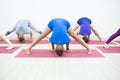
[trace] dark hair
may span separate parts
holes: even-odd
[[[56,52],[58,56],[62,56],[63,52],[65,51],[63,50],[56,50]]]
[[[19,42],[23,43],[24,39],[25,38],[19,38]]]
[[[84,37],[82,38],[87,44],[89,42],[88,37]]]

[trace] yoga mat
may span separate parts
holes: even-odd
[[[120,41],[114,41],[116,42],[120,44]]]
[[[64,52],[62,56],[58,56],[56,53],[51,51],[52,50],[46,49],[33,49],[31,50],[31,54],[29,55],[25,54],[26,52],[26,50],[24,49],[15,57],[18,58],[104,58],[104,56],[97,51],[96,50],[92,50],[92,54],[91,55],[87,54],[87,51],[86,50],[78,49],[80,50],[76,49],[70,50],[68,54],[68,52]]]
[[[12,44],[31,44],[32,42],[33,41],[26,40],[22,43],[21,43],[17,40],[10,40]],[[42,40],[37,44],[48,44],[51,43],[47,40]],[[6,42],[4,41],[0,41],[0,44],[6,44]]]
[[[105,41],[93,40],[91,40],[87,43],[90,44],[105,44]],[[74,40],[69,43],[71,44],[79,44],[79,42],[75,40]],[[112,41],[110,44],[114,44]]]
[[[119,53],[120,55],[120,47],[111,47],[107,48],[101,47],[97,47],[98,49],[104,53]]]
[[[10,40],[12,44],[31,44],[32,42],[33,41],[26,40],[22,43],[21,43],[17,40]],[[92,40],[90,40],[88,44],[104,44],[106,42],[104,41]],[[47,40],[41,40],[41,42],[40,40],[38,44],[49,44],[51,43]],[[73,40],[69,43],[72,44],[79,44],[79,42],[75,40]],[[6,42],[4,41],[0,41],[0,44],[6,44]],[[116,44],[112,42],[111,42],[110,44]]]
[[[17,50],[19,47],[14,47],[14,48],[10,50],[6,50],[7,46],[3,46],[1,47],[0,48],[0,54],[10,54]]]

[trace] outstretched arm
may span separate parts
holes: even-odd
[[[91,50],[87,44],[80,38],[76,35],[71,27],[68,29],[68,31],[69,35],[75,39],[83,46],[88,50],[88,54],[91,54]]]
[[[54,47],[54,43],[51,43],[52,48],[53,52],[55,50]]]
[[[95,35],[99,38],[100,41],[102,41],[101,37],[100,36],[93,26],[90,26],[92,31],[93,31]]]
[[[5,40],[9,46],[5,49],[7,50],[10,50],[15,47],[10,41],[4,34],[1,34],[1,36],[0,34],[1,38]]]
[[[13,32],[13,30],[14,32],[16,28],[15,27],[11,29],[12,30],[7,31],[5,35],[7,36]]]
[[[33,37],[32,32],[32,31],[30,31],[30,41],[32,41],[32,35]]]
[[[28,27],[35,31],[36,32],[40,34],[42,34],[42,32],[38,30],[40,29],[36,28],[29,20],[28,25]]]
[[[8,45],[12,45],[12,44],[8,38],[4,35],[0,35],[1,38],[6,41]]]
[[[44,31],[38,38],[33,41],[27,49],[26,54],[30,54],[31,48],[35,46],[38,42],[48,35],[51,31],[51,29],[47,27],[46,27]]]

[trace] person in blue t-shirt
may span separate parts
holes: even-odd
[[[30,41],[32,41],[32,31],[28,29],[30,28],[40,34],[43,33],[35,27],[29,20],[25,19],[22,19],[18,21],[14,27],[10,30],[6,32],[6,36],[10,34],[14,31],[16,32],[19,42],[21,42],[21,44],[24,40],[24,34],[30,34]]]
[[[88,43],[90,38],[91,33],[91,29],[93,31],[95,35],[99,38],[100,42],[102,40],[100,36],[95,29],[91,24],[92,23],[91,19],[90,19],[87,17],[82,17],[80,18],[79,18],[75,27],[74,26],[74,31],[75,31],[80,27],[79,33],[78,31],[77,33],[78,35],[82,35],[83,36],[83,40],[87,43]]]
[[[91,54],[91,50],[85,42],[75,34],[73,30],[70,26],[70,24],[66,19],[60,18],[55,18],[51,20],[48,24],[48,25],[40,36],[35,40],[31,43],[31,45],[27,48],[26,53],[27,54],[31,54],[31,48],[34,46],[41,40],[45,37],[51,32],[52,32],[51,36],[49,40],[52,44],[52,45],[56,44],[56,48],[55,50],[53,45],[52,48],[55,52],[56,52],[58,56],[62,56],[62,55],[64,51],[64,49],[63,45],[65,44],[69,44],[71,40],[70,41],[69,35],[73,37],[75,39],[81,44],[88,50],[88,54]]]

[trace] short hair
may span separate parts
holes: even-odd
[[[87,44],[89,42],[88,37],[84,37],[82,38]]]
[[[56,50],[56,52],[58,56],[62,56],[64,51],[65,50]]]
[[[24,42],[24,38],[19,38],[19,42],[23,43]]]

